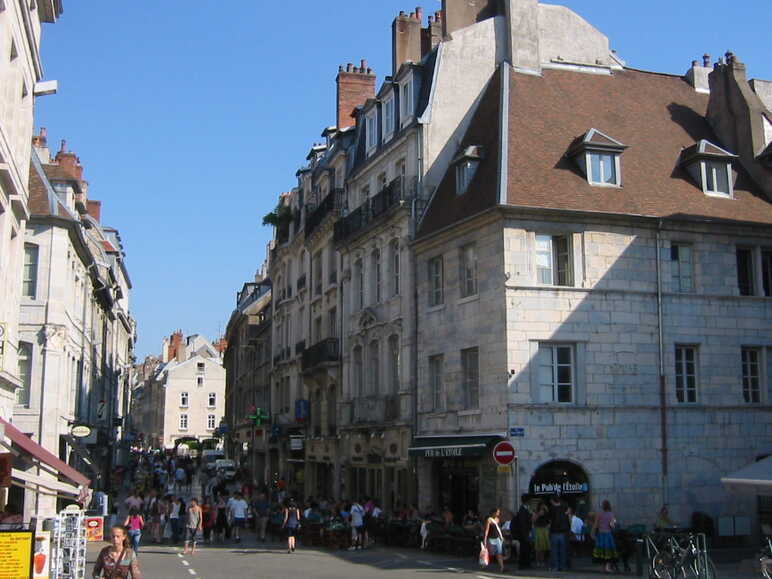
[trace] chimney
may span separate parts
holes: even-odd
[[[60,148],[55,157],[55,162],[61,167],[74,179],[79,181],[82,180],[82,175],[83,169],[77,156],[72,152],[66,151],[66,141],[62,139]]]
[[[87,212],[93,219],[99,223],[101,218],[101,201],[93,200],[87,200]]]
[[[702,66],[699,60],[693,60],[689,69],[686,73],[685,77],[688,83],[694,88],[697,93],[708,94],[710,91],[708,76],[712,69],[710,62],[710,54],[705,54],[702,58]]]
[[[374,98],[376,77],[372,70],[367,66],[367,62],[363,59],[359,68],[348,63],[345,69],[340,65],[336,79],[337,91],[336,116],[337,128],[341,129],[355,125],[353,112],[355,108],[362,105],[370,98]]]
[[[418,6],[415,13],[408,16],[402,11],[394,20],[392,26],[392,73],[395,77],[402,64],[409,61],[415,63],[420,62],[422,55],[422,9]]]
[[[430,52],[439,44],[442,39],[442,23],[441,12],[437,11],[434,15],[429,15],[427,27],[421,30],[421,51],[422,57]]]
[[[47,131],[45,127],[41,127],[38,135],[33,135],[32,139],[32,143],[34,147],[42,148],[47,146]]]
[[[541,72],[540,36],[538,16],[539,12],[538,0],[504,0],[507,31],[507,53],[508,59],[514,69],[535,72]]]
[[[168,344],[167,358],[169,361],[175,359],[180,362],[185,360],[180,356],[183,356],[183,336],[181,330],[178,330],[171,335]]]
[[[481,21],[495,16],[499,13],[497,0],[442,0],[442,13],[443,35],[444,39],[450,37],[454,31],[464,28]],[[507,3],[513,0],[505,0]]]
[[[45,127],[41,127],[38,135],[33,135],[32,140],[32,144],[36,151],[38,157],[42,164],[51,164],[51,157],[50,152],[47,146],[47,131]]]

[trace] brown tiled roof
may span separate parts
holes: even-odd
[[[543,78],[513,73],[510,94],[508,203],[513,205],[653,216],[691,216],[765,223],[772,223],[772,203],[755,189],[745,172],[740,168],[732,200],[706,196],[684,169],[678,166],[681,151],[702,139],[722,146],[705,119],[709,95],[697,93],[683,78],[626,69],[607,77],[568,71],[544,70]],[[621,157],[622,188],[591,187],[573,160],[564,155],[575,137],[586,132],[589,127],[595,127],[628,146]]]
[[[508,141],[509,147],[507,205],[663,217],[688,217],[722,219],[772,224],[772,202],[757,189],[737,160],[734,164],[738,174],[732,199],[708,197],[680,164],[683,149],[692,147],[702,139],[723,148],[705,119],[709,96],[698,93],[681,77],[625,69],[606,76],[546,69],[541,77],[512,72],[510,90]],[[450,168],[441,182],[420,228],[420,237],[498,204],[496,188],[498,134],[499,88],[498,73],[492,79],[461,145],[483,144],[488,152],[467,194],[456,198],[454,167]],[[583,138],[591,127],[628,146],[621,156],[621,188],[592,186],[568,153],[571,146]]]
[[[489,82],[465,135],[458,147],[458,153],[470,146],[480,146],[484,153],[484,157],[466,193],[456,196],[455,166],[451,165],[441,182],[422,221],[419,236],[434,231],[461,220],[497,203],[498,170],[500,153],[499,141],[500,91],[500,73],[498,69]]]

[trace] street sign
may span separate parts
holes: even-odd
[[[510,430],[510,436],[513,437],[524,437],[525,435],[525,428],[523,427],[511,427]]]
[[[493,457],[497,464],[502,465],[510,465],[514,460],[516,455],[514,446],[509,441],[501,441],[494,446],[493,453]]]

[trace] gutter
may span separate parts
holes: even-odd
[[[657,314],[658,336],[659,376],[659,392],[660,402],[659,406],[660,416],[661,458],[661,470],[662,476],[661,481],[662,505],[667,504],[668,500],[668,440],[667,417],[667,395],[664,356],[663,316],[662,293],[661,257],[661,240],[662,220],[660,219],[657,224],[656,239],[656,267],[657,289]]]

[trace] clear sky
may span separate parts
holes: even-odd
[[[137,357],[159,352],[161,338],[177,329],[214,338],[224,330],[235,303],[235,293],[261,265],[272,231],[261,226],[262,216],[274,207],[279,193],[293,188],[296,172],[324,127],[335,123],[335,77],[338,65],[366,58],[380,79],[391,71],[390,25],[399,10],[412,11],[416,5],[394,0],[298,0],[291,2],[196,0],[64,0],[64,12],[57,24],[44,26],[42,51],[45,78],[59,80],[59,94],[37,99],[36,127],[45,126],[54,152],[61,138],[81,159],[91,198],[102,200],[102,222],[120,230],[127,254],[126,262],[134,285],[131,310],[138,323]],[[771,0],[743,0],[731,3],[715,0],[565,0],[560,3],[572,8],[609,37],[611,46],[631,67],[680,74],[707,51],[715,58],[730,49],[747,65],[749,78],[772,79],[772,51],[770,47]],[[423,0],[425,15],[441,7],[438,0]]]

